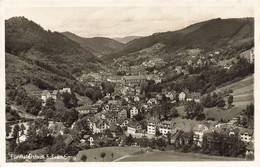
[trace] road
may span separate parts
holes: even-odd
[[[119,161],[128,157],[131,157],[133,155],[125,155],[121,157],[114,160],[112,161],[115,162]]]

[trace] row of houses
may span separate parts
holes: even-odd
[[[182,92],[179,94],[179,101],[194,101],[198,103],[201,101],[201,93],[195,93],[197,92],[192,93],[188,93]]]
[[[42,101],[42,106],[45,106],[46,104],[47,99],[50,98],[54,99],[55,102],[57,99],[61,99],[61,95],[66,92],[71,93],[71,89],[69,88],[64,88],[61,90],[54,90],[51,92],[48,90],[44,90],[41,94],[41,98],[43,102]]]
[[[241,140],[247,144],[254,143],[253,130],[249,129],[241,128],[234,127],[227,124],[217,124],[216,126],[212,126],[203,124],[199,124],[190,129],[192,130],[194,134],[194,138],[193,139],[199,147],[200,146],[201,146],[203,140],[203,136],[206,134],[215,132],[225,134],[230,136],[234,135],[238,136]],[[169,132],[173,136],[177,134],[175,133],[182,129],[178,127],[171,121],[166,121],[160,122],[156,119],[150,119],[147,124],[147,134],[154,135],[155,135],[157,130],[158,131],[164,136],[168,134]]]
[[[143,75],[134,75],[132,76],[112,76],[107,78],[107,81],[114,83],[120,83],[125,84],[134,83],[139,84],[143,83],[146,79],[147,78]]]

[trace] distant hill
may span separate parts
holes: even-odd
[[[125,44],[135,39],[141,38],[141,36],[125,36],[127,37],[119,38],[112,38],[117,41]]]
[[[105,57],[105,59],[109,60],[120,57],[139,50],[150,47],[157,43],[161,43],[165,45],[166,52],[174,52],[180,49],[188,49],[199,48],[208,51],[223,47],[234,46],[231,44],[238,44],[238,43],[242,45],[241,41],[248,43],[248,40],[252,41],[254,36],[254,18],[230,19],[221,19],[219,18],[191,25],[183,29],[176,31],[172,31],[160,33],[156,33],[150,36],[144,37],[128,42],[123,49],[118,51],[118,52]]]
[[[85,38],[81,37],[69,32],[63,32],[62,34],[69,38],[70,39],[78,43],[81,47],[97,56],[98,57],[102,57],[100,56],[106,55],[121,49],[123,48],[124,44],[112,39],[103,37]]]

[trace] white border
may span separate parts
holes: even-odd
[[[260,69],[258,57],[257,57],[260,53],[259,49],[260,33],[260,1],[256,0],[222,0],[214,1],[210,0],[202,1],[186,0],[188,1],[168,0],[0,0],[0,44],[0,76],[1,80],[0,85],[1,92],[0,101],[1,112],[0,121],[1,123],[0,134],[2,134],[0,140],[1,147],[0,154],[0,166],[4,166],[8,167],[15,166],[52,166],[62,165],[71,167],[74,166],[107,166],[111,167],[120,166],[144,166],[156,167],[160,165],[167,166],[214,166],[214,167],[221,166],[235,166],[233,167],[248,166],[256,167],[260,166],[259,155],[260,155],[259,144],[258,140],[259,140],[260,133],[259,129],[260,129],[259,119],[260,117],[258,100],[259,101],[260,86],[260,82],[258,78]],[[147,162],[112,162],[102,163],[90,162],[80,163],[82,162],[74,163],[6,163],[5,160],[5,113],[5,68],[4,35],[4,9],[7,7],[16,7],[20,8],[27,7],[79,7],[86,6],[84,7],[99,6],[245,6],[243,5],[253,6],[255,13],[255,56],[255,79],[255,133],[255,161],[238,161],[232,162],[220,161],[204,162],[206,161],[198,162]]]

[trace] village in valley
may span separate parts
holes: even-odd
[[[254,48],[251,44],[244,47],[234,49],[223,47],[212,50],[207,50],[199,48],[187,49],[180,49],[173,53],[166,52],[166,45],[158,42],[144,49],[122,55],[118,58],[114,58],[98,71],[83,71],[78,75],[72,75],[77,79],[70,83],[66,80],[57,81],[57,85],[40,78],[23,80],[23,84],[12,86],[8,85],[6,108],[6,131],[7,161],[14,162],[44,161],[48,162],[65,161],[69,162],[110,161],[135,161],[135,158],[149,156],[165,152],[180,154],[210,156],[214,157],[235,158],[242,160],[254,160],[254,105],[253,88],[254,66]],[[16,160],[11,157],[18,154],[44,155],[42,159],[24,159]],[[27,61],[38,67],[45,70],[54,71],[53,68],[35,61],[31,56],[32,62],[22,57],[20,61]],[[46,155],[63,155],[74,157],[55,161]],[[18,59],[10,53],[9,58]],[[60,75],[69,78],[69,73]],[[56,69],[55,75],[60,73]]]

